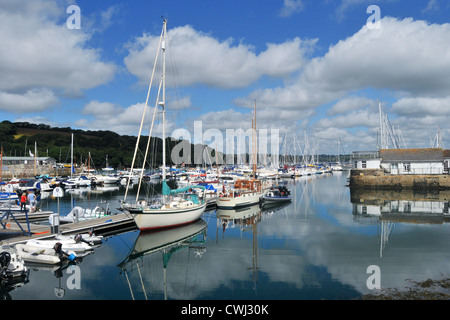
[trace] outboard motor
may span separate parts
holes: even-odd
[[[55,252],[59,255],[60,259],[64,258],[64,257],[72,261],[75,259],[75,255],[73,254],[69,254],[63,251],[62,249],[62,245],[60,242],[56,242],[53,248]]]
[[[0,265],[3,271],[4,268],[8,268],[9,264],[11,261],[11,256],[9,252],[2,252],[0,255]]]
[[[3,284],[8,281],[8,271],[7,273],[8,267],[11,261],[11,257],[10,253],[6,252],[2,252],[0,255],[0,264],[1,268],[0,275],[0,282]]]

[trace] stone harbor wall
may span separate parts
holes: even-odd
[[[395,190],[406,190],[410,189],[415,190],[443,190],[450,189],[450,175],[446,174],[432,175],[418,175],[414,174],[406,175],[395,175],[387,174],[381,169],[352,169],[350,173],[350,178],[349,185],[351,188],[355,188]]]
[[[1,180],[8,180],[14,178],[31,178],[35,177],[35,171],[34,164],[30,164],[26,165],[21,164],[19,165],[3,165],[1,172]],[[51,165],[36,165],[36,175],[43,175],[48,174],[49,176],[62,175],[70,175],[70,168],[55,168]]]

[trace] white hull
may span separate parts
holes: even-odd
[[[56,243],[59,242],[62,244],[62,250],[68,252],[68,251],[72,251],[76,253],[81,253],[92,250],[91,246],[85,243],[75,243],[75,241],[71,240],[38,240],[35,239],[31,240],[27,240],[26,245],[42,249],[53,249]]]
[[[220,208],[233,208],[247,206],[254,204],[259,203],[261,194],[261,192],[249,192],[236,197],[222,197],[217,200],[217,207]]]
[[[2,245],[0,252],[2,255],[9,254],[10,259],[8,265],[4,266],[4,270],[0,276],[0,280],[4,281],[8,280],[5,278],[12,279],[24,276],[26,273],[27,269],[24,264],[24,261],[22,257],[18,255],[17,250],[11,247],[5,249]],[[7,258],[5,256],[1,258]],[[3,263],[6,261],[2,261]]]
[[[134,213],[133,216],[135,222],[139,229],[143,231],[148,230],[178,226],[190,223],[195,221],[199,219],[205,210],[206,206],[206,203],[201,205],[190,208],[173,208],[165,209],[167,208],[155,209],[145,209],[140,213]]]
[[[44,249],[41,247],[37,247],[29,245],[21,244],[17,244],[16,247],[18,254],[23,260],[27,262],[47,264],[57,264],[62,260],[56,255],[54,250],[48,248]]]

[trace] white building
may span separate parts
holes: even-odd
[[[450,150],[444,150],[440,148],[426,148],[424,149],[382,149],[378,151],[358,152],[353,152],[353,169],[382,169],[389,174],[437,174],[449,174]]]
[[[352,168],[355,169],[380,169],[381,159],[378,151],[356,151],[358,152],[353,152],[352,159]]]
[[[3,166],[12,165],[29,165],[33,164],[34,166],[35,160],[37,165],[56,165],[56,161],[54,158],[48,157],[16,157],[4,156],[1,158]]]

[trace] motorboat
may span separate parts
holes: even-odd
[[[25,276],[27,269],[21,256],[18,255],[16,250],[12,247],[8,246],[2,246],[0,252],[0,268],[1,266],[0,275],[0,283],[3,284],[7,283],[21,277]]]
[[[284,186],[274,186],[265,192],[261,197],[262,202],[265,203],[278,203],[291,201],[291,195],[289,190]]]

